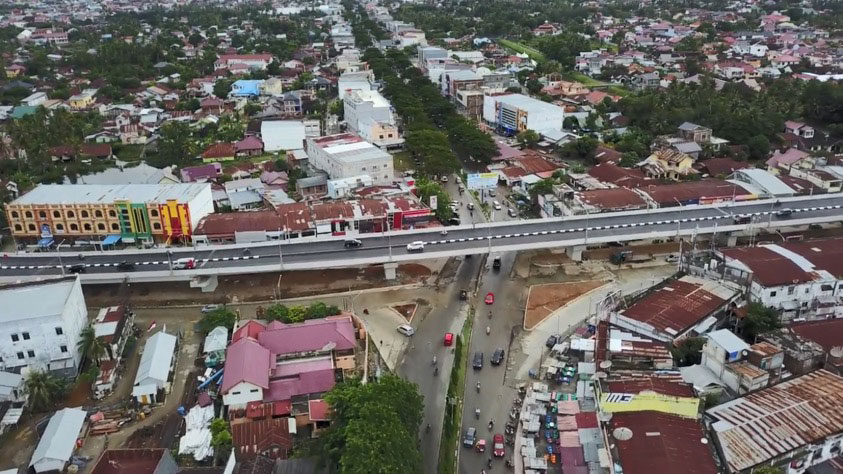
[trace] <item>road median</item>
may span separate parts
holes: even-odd
[[[439,452],[438,473],[443,474],[451,474],[456,473],[458,460],[460,433],[464,396],[467,365],[466,348],[469,347],[474,316],[474,309],[472,306],[460,333],[456,339],[454,350],[454,362],[450,376],[446,402],[446,406]]]

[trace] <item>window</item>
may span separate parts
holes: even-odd
[[[17,233],[18,232],[22,231],[22,226],[20,224],[16,224],[14,225],[14,229]]]
[[[84,230],[90,232],[92,229],[92,227],[90,223],[85,223],[83,226]]]
[[[45,211],[39,211],[39,218],[42,219],[46,219],[47,217],[47,215]]]
[[[153,217],[158,217],[159,215],[158,210],[154,209],[150,210],[150,216]]]
[[[774,297],[778,294],[777,293],[776,291],[770,291],[769,297],[770,295],[770,297]]]
[[[257,393],[260,391],[257,389],[251,389],[250,392],[253,393]]]
[[[239,391],[236,391],[232,392],[232,395],[240,395],[241,392]]]
[[[63,335],[63,328],[61,327],[56,327],[55,330],[56,335]]]
[[[61,344],[60,349],[62,353],[66,353],[68,352],[67,347],[66,345],[62,345]]]
[[[27,332],[23,332],[22,335],[23,340],[30,340],[30,334]]]
[[[18,342],[19,340],[19,336],[16,334],[12,334],[11,336],[11,340],[14,342]]]
[[[61,232],[65,231],[64,230],[64,226],[62,223],[58,223],[54,226],[56,227],[56,231]]]
[[[116,218],[116,212],[112,209],[108,211],[108,214],[109,218]]]
[[[97,229],[100,231],[105,231],[106,229],[105,224],[101,223],[98,223],[97,225]]]
[[[33,224],[28,224],[28,230],[31,231],[35,231],[36,229],[35,225]]]
[[[33,215],[31,211],[26,211],[25,214],[25,218],[28,219],[32,219],[33,217]]]
[[[19,215],[17,211],[11,211],[11,217],[14,219],[18,219],[19,217]]]
[[[61,214],[60,211],[56,211],[58,210],[54,211],[53,212],[53,217],[56,218],[61,218]]]
[[[80,213],[81,218],[89,218],[89,212],[85,210],[81,210]]]
[[[157,231],[159,231],[161,230],[161,226],[160,223],[156,223],[158,222],[154,223],[153,224],[153,229]]]
[[[381,133],[379,136],[379,139],[383,139],[384,137],[383,133],[382,135]]]
[[[112,223],[111,226],[112,231],[118,231],[119,229],[119,225],[115,223]]]
[[[810,288],[805,288],[805,294],[808,294],[810,292]]]
[[[74,223],[71,223],[69,227],[71,231],[76,232],[78,231],[78,225]]]
[[[25,357],[23,352],[19,352],[18,351],[17,356],[19,360],[23,360]]]
[[[793,295],[795,290],[795,287],[793,286],[789,286],[788,289],[788,295]]]
[[[102,218],[103,216],[103,214],[101,210],[96,210],[95,213],[95,217],[98,218]]]
[[[27,352],[27,356],[30,358],[34,358],[35,357],[35,353],[34,350],[28,350]]]
[[[75,218],[75,214],[74,211],[70,210],[69,209],[66,213],[67,218]]]

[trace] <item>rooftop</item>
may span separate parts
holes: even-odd
[[[169,199],[182,203],[188,202],[205,190],[209,188],[210,184],[198,183],[182,183],[180,184],[125,184],[121,185],[79,184],[41,184],[28,193],[13,201],[12,204],[25,205],[58,204],[111,204],[117,201],[125,200],[136,203],[166,203]]]
[[[614,209],[629,208],[633,209],[647,206],[645,201],[638,193],[626,188],[614,188],[610,189],[587,190],[576,193],[577,197],[583,203],[594,208],[610,210]]]
[[[77,277],[67,277],[51,280],[13,284],[0,286],[0,305],[3,309],[0,321],[4,323],[25,319],[31,319],[54,316],[61,314],[75,286]]]
[[[657,331],[675,335],[683,332],[724,305],[735,293],[731,290],[715,282],[700,279],[695,277],[686,276],[680,279],[672,281],[664,286],[653,291],[619,313],[626,317],[650,325]]]
[[[520,94],[507,94],[509,95],[494,96],[494,99],[499,102],[528,112],[538,112],[548,114],[564,115],[564,111],[561,107],[527,96]]]
[[[687,474],[714,474],[718,472],[713,459],[713,454],[707,443],[701,426],[697,420],[656,412],[645,411],[641,412],[614,413],[610,423],[610,437],[621,427],[631,431],[631,438],[627,440],[614,438],[614,442],[618,460],[625,474],[649,474],[659,472],[681,472]]]
[[[90,474],[154,474],[166,450],[162,448],[155,448],[153,449],[109,449],[104,452],[99,459]]]
[[[50,460],[69,461],[76,446],[76,441],[84,423],[86,415],[85,411],[79,408],[65,408],[56,412],[51,418],[31,458],[30,467],[44,460]]]
[[[642,191],[649,195],[654,201],[660,204],[668,206],[677,205],[676,201],[685,202],[695,202],[701,200],[731,197],[735,195],[741,196],[747,193],[741,186],[726,181],[714,179],[703,179],[699,181],[683,182],[679,183],[642,187]]]
[[[843,346],[843,319],[829,319],[825,320],[807,322],[791,325],[789,329],[804,339],[818,343],[827,353],[834,347]]]
[[[266,454],[273,458],[280,459],[286,459],[293,446],[292,436],[289,431],[290,418],[284,417],[253,421],[247,421],[231,424],[231,431],[237,459],[240,460],[252,458],[259,454]]]
[[[356,348],[356,338],[354,328],[350,316],[336,316],[327,318],[310,320],[301,323],[285,325],[279,322],[270,323],[265,330],[258,334],[258,341],[273,353],[278,355],[323,350],[329,348],[335,350],[346,350]]]
[[[145,344],[135,379],[134,385],[137,386],[141,383],[149,383],[153,381],[159,382],[159,388],[161,388],[168,378],[170,365],[175,351],[177,339],[175,335],[169,334],[161,331],[152,335]]]
[[[705,414],[714,420],[712,427],[719,441],[724,458],[732,471],[740,471],[769,461],[808,444],[813,443],[843,431],[843,378],[824,370],[819,370],[749,394],[737,399],[709,409]]]

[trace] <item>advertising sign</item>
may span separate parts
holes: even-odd
[[[467,175],[467,185],[469,189],[479,190],[482,189],[494,189],[497,185],[499,177],[497,173],[476,173]]]

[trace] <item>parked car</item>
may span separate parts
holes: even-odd
[[[492,450],[495,457],[505,457],[505,452],[504,439],[503,435],[498,433],[493,436]]]
[[[503,348],[497,348],[492,354],[490,358],[492,365],[499,365],[503,362],[505,354],[505,352]]]
[[[483,365],[483,353],[479,351],[478,351],[474,353],[472,365],[473,369],[478,370],[482,369]]]
[[[223,308],[223,305],[219,304],[208,304],[203,306],[200,310],[202,314],[205,314],[210,313],[219,309]]]
[[[361,240],[357,239],[346,239],[344,243],[344,247],[347,248],[357,248],[362,246],[363,244]]]
[[[124,261],[120,261],[117,266],[118,270],[125,271],[133,271],[135,268],[135,263],[131,262]]]
[[[414,335],[415,331],[413,327],[409,325],[405,324],[404,324],[397,327],[397,331],[401,334],[405,336],[410,337]]]
[[[406,249],[410,252],[420,252],[424,251],[424,242],[420,241],[414,241],[407,245]]]
[[[545,343],[546,347],[551,348],[553,348],[559,341],[560,337],[556,335],[552,335],[550,336],[549,336]]]
[[[451,346],[453,343],[454,338],[454,334],[449,332],[445,333],[444,340],[444,346]]]
[[[442,183],[447,183],[448,181],[448,177],[446,176],[442,176],[440,179]]]
[[[476,429],[473,427],[469,427],[466,431],[463,438],[463,444],[465,447],[472,448],[476,441]]]
[[[495,189],[491,189],[488,191],[489,195],[489,196],[494,197],[496,196],[496,191]]]
[[[517,217],[517,213],[514,208],[510,208],[509,207],[508,212],[509,217],[515,218]]]

